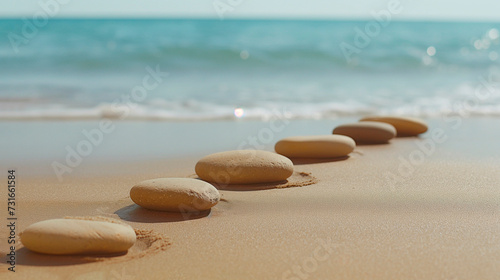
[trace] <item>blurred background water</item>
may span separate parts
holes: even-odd
[[[465,116],[500,116],[500,23],[446,22],[392,22],[384,27],[361,48],[354,43],[359,30],[364,30],[368,21],[256,20],[191,20],[53,19],[24,44],[19,45],[16,52],[10,40],[13,34],[22,35],[23,20],[0,20],[0,119],[96,119],[104,117],[116,117],[114,103],[131,94],[134,87],[142,85],[144,77],[148,75],[147,66],[170,74],[147,93],[147,97],[130,107],[129,119],[182,121],[201,120],[257,120],[269,118],[277,110],[294,119],[330,119],[371,114],[396,114],[426,117],[438,117],[459,111]],[[347,61],[341,44],[356,47],[357,51]],[[478,101],[463,113],[465,100]],[[487,98],[478,100],[474,93],[481,89]],[[488,92],[483,81],[489,81]]]

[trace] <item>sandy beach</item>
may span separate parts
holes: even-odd
[[[459,128],[453,129],[441,120],[429,120],[430,131],[420,137],[395,138],[390,144],[357,146],[349,158],[341,160],[294,160],[294,171],[311,173],[318,183],[300,187],[220,190],[222,199],[210,212],[191,214],[177,214],[145,210],[134,204],[129,197],[130,188],[139,181],[162,177],[193,177],[196,161],[204,155],[224,149],[233,149],[242,139],[224,140],[213,146],[209,140],[201,144],[204,150],[186,156],[132,160],[90,160],[60,181],[55,175],[35,164],[17,165],[18,233],[36,221],[69,216],[99,216],[121,219],[142,234],[126,255],[85,257],[81,256],[61,257],[32,253],[18,244],[15,279],[290,279],[497,279],[500,274],[500,172],[500,154],[494,145],[499,133],[491,129],[498,119],[466,119]],[[292,122],[287,129],[275,135],[275,142],[284,136],[322,131],[327,134],[334,124],[347,121],[341,119],[333,121]],[[248,129],[248,135],[258,132],[267,123],[255,124],[239,124],[241,131]],[[434,129],[442,129],[443,141],[433,141]],[[14,277],[7,271],[4,257],[0,277]],[[5,241],[0,245],[2,256],[8,253]],[[0,231],[2,237],[9,235],[5,226]],[[272,150],[273,143],[268,143],[264,149]],[[19,121],[18,127],[31,125]],[[2,197],[6,197],[6,190],[2,188]]]

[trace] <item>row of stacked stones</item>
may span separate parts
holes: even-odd
[[[214,186],[241,184],[269,183],[287,180],[293,173],[293,162],[288,158],[335,158],[344,157],[353,151],[357,144],[374,144],[387,143],[396,136],[416,136],[427,131],[427,125],[420,119],[401,117],[366,117],[355,123],[340,125],[333,130],[333,135],[305,136],[288,137],[277,142],[275,146],[276,153],[256,150],[240,150],[223,152],[209,155],[199,160],[194,170],[201,180],[188,178],[161,178],[144,181],[137,184],[130,189],[130,197],[138,206],[157,211],[180,212],[196,212],[209,210],[220,201],[219,191]],[[134,230],[126,224],[95,220],[69,219],[54,219],[31,224],[21,235],[21,240],[25,247],[36,252],[48,254],[68,254],[113,253],[127,251],[135,242],[136,238]]]

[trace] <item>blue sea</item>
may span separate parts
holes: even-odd
[[[52,19],[46,25],[38,27],[24,20],[0,20],[0,120],[76,119],[123,118],[138,120],[197,121],[202,120],[259,120],[268,118],[279,111],[294,119],[331,119],[372,114],[390,114],[427,117],[439,117],[452,113],[464,116],[500,116],[500,23],[444,22],[392,22],[367,30],[368,21],[220,20],[150,20],[98,19],[86,20]]]

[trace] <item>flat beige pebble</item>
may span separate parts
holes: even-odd
[[[372,117],[366,117],[361,119],[360,122],[373,121],[391,124],[396,128],[397,132],[397,136],[415,136],[424,133],[428,130],[428,125],[423,120],[416,118],[407,117],[385,116],[374,116]]]
[[[136,240],[136,235],[133,229],[129,225],[101,221],[97,221],[74,219],[53,219],[35,223],[29,226],[20,234],[22,244],[29,250],[40,253],[58,255],[83,254],[112,253],[126,252],[129,248],[133,246]]]
[[[356,145],[354,140],[348,136],[338,135],[320,135],[316,136],[297,136],[285,138],[277,142],[275,146],[276,152],[290,158],[333,158],[346,156],[353,151]]]
[[[133,201],[142,207],[153,210],[175,212],[192,212],[208,210],[219,202],[220,198],[219,191],[212,185],[201,180],[186,178],[160,178],[143,181],[137,184],[130,190],[130,196]]]
[[[264,183],[281,181],[285,180],[293,174],[293,164],[290,159],[278,154],[266,151],[254,150],[236,150],[212,154],[200,159],[196,165],[195,170],[198,176],[205,181],[221,184],[245,184]]]
[[[365,121],[363,122],[347,124],[338,126],[333,130],[333,134],[345,135],[351,137],[357,143],[374,143],[372,144],[381,143],[387,143],[388,141],[396,136],[396,129],[392,125],[380,122],[375,122]]]

